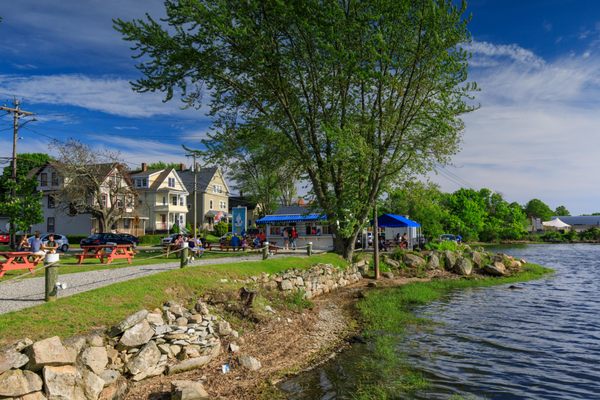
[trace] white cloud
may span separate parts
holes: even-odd
[[[474,41],[465,45],[464,48],[472,53],[474,63],[481,62],[488,60],[507,60],[534,67],[539,67],[544,65],[544,60],[536,55],[531,51],[523,48],[515,44],[495,44],[483,41]]]
[[[75,106],[119,116],[144,118],[159,115],[175,115],[190,118],[205,117],[206,108],[199,110],[181,110],[182,103],[175,99],[166,103],[162,102],[163,97],[161,93],[136,93],[131,89],[129,81],[120,78],[106,77],[90,77],[80,74],[62,75],[40,75],[28,76],[0,75],[0,92],[8,92],[25,99],[31,103],[39,103]]]
[[[526,56],[534,60],[539,59],[534,68],[523,62],[523,57],[509,56],[495,66],[472,69],[474,78],[482,89],[478,96],[482,108],[464,117],[466,127],[462,150],[454,159],[454,167],[447,167],[448,171],[467,181],[477,188],[487,187],[502,193],[510,201],[517,201],[522,204],[534,197],[540,198],[552,207],[563,204],[574,213],[586,213],[600,211],[596,200],[600,195],[600,186],[595,176],[600,167],[600,158],[597,153],[600,143],[599,129],[600,115],[597,111],[600,104],[600,72],[598,66],[600,59],[592,54],[588,57],[568,57],[546,62],[533,54]],[[456,190],[459,185],[443,175],[432,177],[447,190]],[[515,54],[526,54],[512,45]]]

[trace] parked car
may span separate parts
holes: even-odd
[[[358,234],[356,241],[356,246],[357,248],[361,248],[363,247],[362,244],[363,236],[365,236],[361,233]],[[367,232],[366,237],[367,235],[367,240],[368,246],[372,246],[373,244],[373,233],[371,232]]]
[[[118,235],[128,240],[130,240],[133,242],[134,246],[134,247],[138,245],[139,245],[139,238],[133,235],[124,233],[120,233],[116,235]]]
[[[5,244],[5,245],[10,243],[10,234],[6,232],[0,232],[0,244]]]
[[[57,244],[58,245],[58,249],[64,252],[67,252],[69,248],[69,243],[68,238],[64,235],[53,233],[48,233],[41,236],[42,243],[45,245],[48,240],[49,235],[54,235],[54,240]]]
[[[182,235],[182,233],[174,233],[162,239],[161,244],[164,246],[171,244],[175,240],[177,236]]]
[[[84,246],[87,245],[104,245],[108,243],[135,245],[133,241],[122,236],[118,234],[108,233],[97,233],[93,234],[86,238],[81,240],[80,245]]]
[[[439,237],[440,241],[454,241],[459,243],[462,242],[462,238],[460,235],[448,234],[444,234]]]

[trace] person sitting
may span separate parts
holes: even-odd
[[[58,244],[55,240],[53,234],[49,234],[47,242],[41,247],[47,252],[45,253],[56,253],[56,252],[58,248]]]
[[[43,249],[43,243],[40,237],[40,232],[36,230],[34,237],[30,238],[28,242],[28,247],[34,257],[33,262],[40,262],[44,258],[46,253]]]
[[[236,250],[241,247],[241,242],[239,236],[236,234],[235,233],[231,239],[230,246],[234,249],[232,250]]]
[[[245,251],[248,246],[248,242],[246,238],[247,237],[243,237],[241,241],[241,247],[242,251]]]
[[[400,247],[403,249],[407,249],[408,247],[408,238],[406,233],[404,233],[401,238],[400,241]]]
[[[175,239],[172,244],[173,244],[174,248],[178,249],[181,248],[182,248],[183,242],[184,241],[183,236],[179,234],[180,235],[177,235]]]
[[[29,247],[29,239],[27,236],[27,234],[24,234],[22,238],[17,247],[17,251],[23,252],[21,251],[27,251]]]
[[[253,241],[253,246],[256,250],[257,249],[261,247],[261,241],[259,236],[256,236]]]
[[[388,251],[388,247],[387,243],[385,239],[385,237],[381,236],[379,239],[379,247],[380,251]]]

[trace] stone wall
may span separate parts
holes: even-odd
[[[330,264],[319,264],[305,270],[294,269],[271,275],[266,273],[256,276],[250,278],[250,280],[256,282],[262,287],[271,290],[278,290],[284,292],[289,292],[302,291],[305,298],[309,299],[322,294],[330,292],[339,288],[344,287],[361,279],[362,275],[359,271],[359,265],[355,264],[344,269],[336,267]]]

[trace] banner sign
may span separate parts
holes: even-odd
[[[232,210],[232,232],[241,235],[245,233],[247,228],[247,207],[233,207]]]

